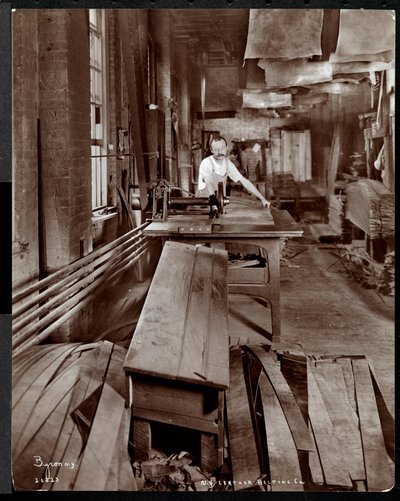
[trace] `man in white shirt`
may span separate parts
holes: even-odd
[[[269,208],[270,203],[248,179],[243,176],[229,158],[226,157],[227,147],[227,142],[223,137],[219,136],[211,140],[210,148],[212,155],[205,158],[200,164],[199,169],[198,190],[204,193],[210,197],[210,203],[214,212],[217,208],[217,200],[216,196],[219,182],[223,183],[225,193],[227,176],[234,182],[240,182],[244,188],[259,199],[263,206]]]

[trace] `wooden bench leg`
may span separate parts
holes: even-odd
[[[218,453],[215,442],[216,442],[216,435],[209,434],[205,433],[201,433],[201,462],[200,466],[202,471],[213,472],[218,466]]]
[[[145,420],[134,418],[133,421],[133,437],[134,457],[135,461],[141,462],[146,461],[150,459],[151,446],[151,427],[149,422]]]

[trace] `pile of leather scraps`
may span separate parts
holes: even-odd
[[[193,465],[189,453],[183,451],[178,454],[173,454],[168,457],[161,451],[156,451],[153,457],[149,460],[140,463],[136,462],[133,465],[138,486],[138,490],[149,491],[207,491],[212,490],[216,483],[216,478],[202,472],[199,467]]]

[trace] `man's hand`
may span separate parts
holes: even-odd
[[[268,208],[270,208],[271,203],[266,199],[264,197],[261,201],[261,202],[263,206],[263,207]]]

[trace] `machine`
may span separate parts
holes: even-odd
[[[229,203],[229,199],[224,196],[222,182],[218,183],[218,191],[209,197],[197,197],[190,194],[186,197],[180,196],[175,196],[174,192],[183,190],[177,187],[162,178],[152,185],[152,220],[166,222],[169,215],[176,214],[203,214],[207,211],[210,218],[217,218],[224,213],[224,206]]]

